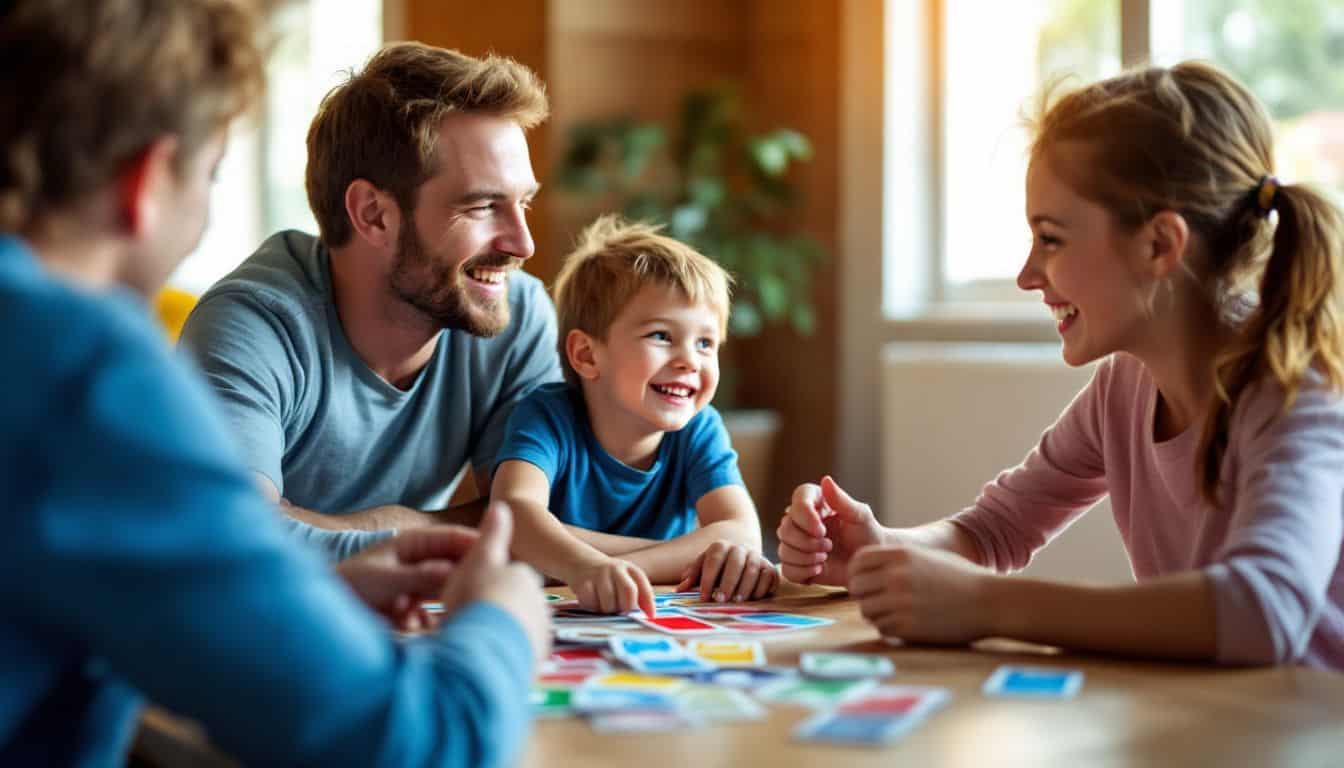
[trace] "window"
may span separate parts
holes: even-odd
[[[920,112],[925,122],[914,150],[931,155],[933,160],[888,158],[885,219],[889,221],[883,268],[885,314],[889,317],[927,316],[942,307],[961,306],[983,322],[1005,311],[1002,303],[1034,298],[1012,284],[1030,241],[1023,215],[1027,136],[1021,118],[1032,115],[1043,89],[1054,82],[1083,83],[1118,73],[1126,65],[1148,61],[1167,65],[1189,58],[1209,59],[1229,70],[1265,102],[1275,120],[1278,175],[1287,182],[1314,181],[1344,194],[1344,3],[1334,0],[1026,0],[1003,4],[970,0],[887,0],[887,99],[887,152],[911,152],[910,127],[900,123],[902,113]],[[922,48],[921,83],[911,83],[909,45]],[[913,206],[902,188],[929,190],[927,204]]]
[[[1027,136],[1022,119],[1030,115],[1036,95],[1057,76],[1069,72],[1088,81],[1120,72],[1119,0],[1020,0],[1010,3],[986,3],[979,0],[948,0],[940,4],[943,12],[942,173],[944,177],[941,225],[943,299],[970,300],[1014,295],[1012,283],[1025,256],[1030,235],[1024,219]]]
[[[1315,182],[1339,195],[1344,195],[1344,5],[1337,0],[1298,0],[1289,4],[1278,0],[1165,0],[1152,6],[1153,61],[1164,66],[1189,58],[1208,59],[1231,72],[1266,104],[1274,121],[1277,174],[1287,182]]]
[[[382,42],[382,0],[310,0],[279,5],[270,18],[276,41],[267,62],[267,92],[258,114],[236,123],[211,196],[211,218],[200,244],[168,280],[171,285],[199,294],[249,256],[267,235],[289,227],[316,232],[304,187],[307,129],[322,97],[351,70],[359,68]]]

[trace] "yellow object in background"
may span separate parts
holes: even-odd
[[[197,297],[189,292],[170,287],[164,287],[155,298],[155,310],[161,324],[172,342],[176,344],[186,319],[197,302]]]

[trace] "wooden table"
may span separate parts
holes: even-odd
[[[1248,670],[1132,661],[1061,653],[1053,649],[1001,641],[984,642],[973,649],[902,648],[884,644],[843,592],[786,585],[777,598],[759,605],[836,619],[832,626],[764,640],[771,665],[796,666],[800,652],[810,650],[855,651],[890,655],[898,671],[888,682],[945,686],[953,692],[950,704],[902,741],[883,750],[793,742],[792,728],[809,713],[802,708],[771,705],[768,719],[753,723],[716,725],[671,733],[599,735],[579,718],[539,721],[520,764],[528,768],[559,766],[636,766],[640,768],[708,768],[712,766],[835,766],[1164,765],[1278,765],[1344,766],[1344,674],[1298,668]],[[985,698],[979,689],[994,667],[1006,663],[1060,666],[1085,670],[1085,685],[1076,698],[1066,701],[1027,701]]]

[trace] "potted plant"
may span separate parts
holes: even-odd
[[[572,196],[593,202],[604,210],[619,210],[628,218],[662,223],[669,234],[720,262],[736,281],[729,323],[729,340],[756,336],[769,324],[786,324],[805,336],[815,331],[816,315],[811,293],[812,272],[825,255],[818,241],[797,230],[798,189],[788,175],[795,164],[811,159],[811,144],[804,134],[786,127],[755,133],[746,133],[739,94],[731,85],[692,91],[684,99],[674,128],[626,117],[592,120],[573,127],[558,170],[558,186]],[[749,489],[756,493],[764,490],[772,445],[780,422],[775,412],[743,409],[738,394],[739,373],[733,363],[731,344],[724,348],[720,389],[714,402],[724,414]]]

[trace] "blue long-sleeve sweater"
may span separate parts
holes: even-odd
[[[215,744],[248,764],[324,765],[496,765],[512,760],[529,727],[527,693],[532,667],[528,641],[519,624],[495,605],[474,602],[452,617],[437,634],[400,644],[314,554],[289,538],[232,451],[201,382],[166,347],[140,304],[127,294],[89,294],[52,279],[20,241],[0,236],[0,511],[7,534],[0,541],[0,765],[121,764],[144,697],[204,724]]]

